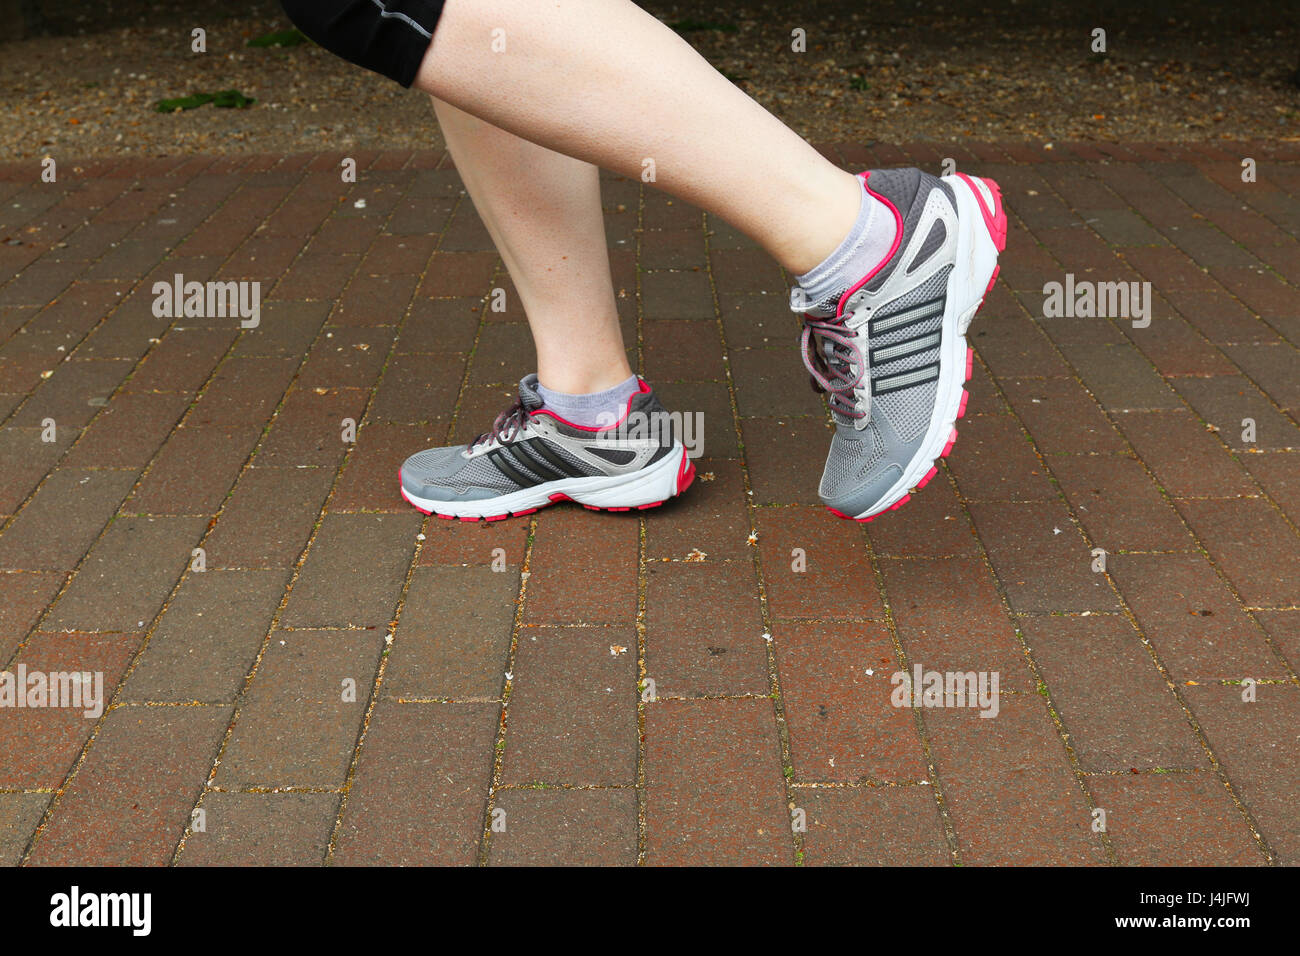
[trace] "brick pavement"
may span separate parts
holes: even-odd
[[[1294,146],[920,145],[824,148],[846,166],[955,163],[1001,182],[1011,222],[1002,275],[970,333],[977,364],[955,454],[911,505],[868,526],[836,520],[815,499],[829,421],[800,370],[782,272],[734,230],[633,181],[605,179],[610,246],[628,345],[671,407],[706,416],[700,479],[685,498],[645,515],[595,514],[565,505],[514,521],[474,526],[422,518],[395,495],[394,470],[414,448],[473,436],[533,361],[512,285],[443,155],[367,153],[355,184],[339,182],[339,155],[62,162],[57,183],[42,183],[35,163],[0,168],[0,667],[100,672],[109,706],[92,717],[68,709],[0,707],[0,859],[3,863],[570,863],[1299,864],[1300,714],[1300,378],[1300,153]],[[261,281],[261,319],[155,316],[152,284],[186,278]],[[969,708],[893,707],[891,675],[914,668],[999,675],[996,718]],[[1044,317],[1044,283],[1150,281],[1152,320]],[[504,313],[486,308],[492,289],[506,290]],[[1257,182],[1240,179],[1245,156],[1258,161]]]

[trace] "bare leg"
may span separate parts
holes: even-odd
[[[434,107],[456,167],[519,292],[537,350],[539,382],[556,391],[581,394],[604,390],[630,378],[612,285],[596,167],[529,142],[434,98]]]
[[[414,85],[451,105],[547,148],[629,176],[642,177],[646,161],[653,161],[656,186],[720,216],[754,239],[792,273],[806,273],[834,251],[854,223],[861,189],[855,178],[836,167],[714,69],[671,29],[626,0],[448,0]]]

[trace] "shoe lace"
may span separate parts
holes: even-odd
[[[522,399],[516,399],[512,405],[496,417],[490,429],[474,438],[467,447],[471,451],[482,444],[494,440],[501,444],[512,441],[522,430],[532,418],[533,411],[525,406]]]
[[[809,372],[812,386],[816,391],[826,393],[833,412],[859,420],[870,416],[870,398],[868,393],[865,407],[860,407],[855,391],[862,382],[866,372],[866,364],[862,347],[858,343],[859,331],[847,328],[843,316],[823,317],[810,315],[810,306],[801,306],[793,295],[791,309],[803,314],[801,345],[803,363]]]

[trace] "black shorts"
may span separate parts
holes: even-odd
[[[351,62],[386,76],[409,88],[413,83],[442,11],[444,0],[281,0],[281,4],[289,18],[300,31],[322,47]]]

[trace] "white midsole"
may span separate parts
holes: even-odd
[[[898,502],[925,476],[944,449],[955,425],[965,382],[967,347],[965,334],[982,300],[997,263],[998,250],[989,232],[972,186],[956,175],[941,177],[952,189],[957,202],[959,229],[954,267],[947,280],[942,342],[940,346],[940,374],[936,386],[935,410],[923,441],[899,480],[869,509],[853,517],[860,519],[878,514]],[[987,198],[990,209],[993,205],[990,194]]]
[[[685,448],[678,442],[674,442],[672,451],[650,466],[628,474],[560,479],[491,498],[473,501],[439,500],[415,495],[403,488],[402,492],[407,501],[423,510],[446,516],[483,518],[539,508],[552,503],[552,496],[563,495],[578,503],[598,508],[631,508],[658,503],[677,495],[677,484]]]

